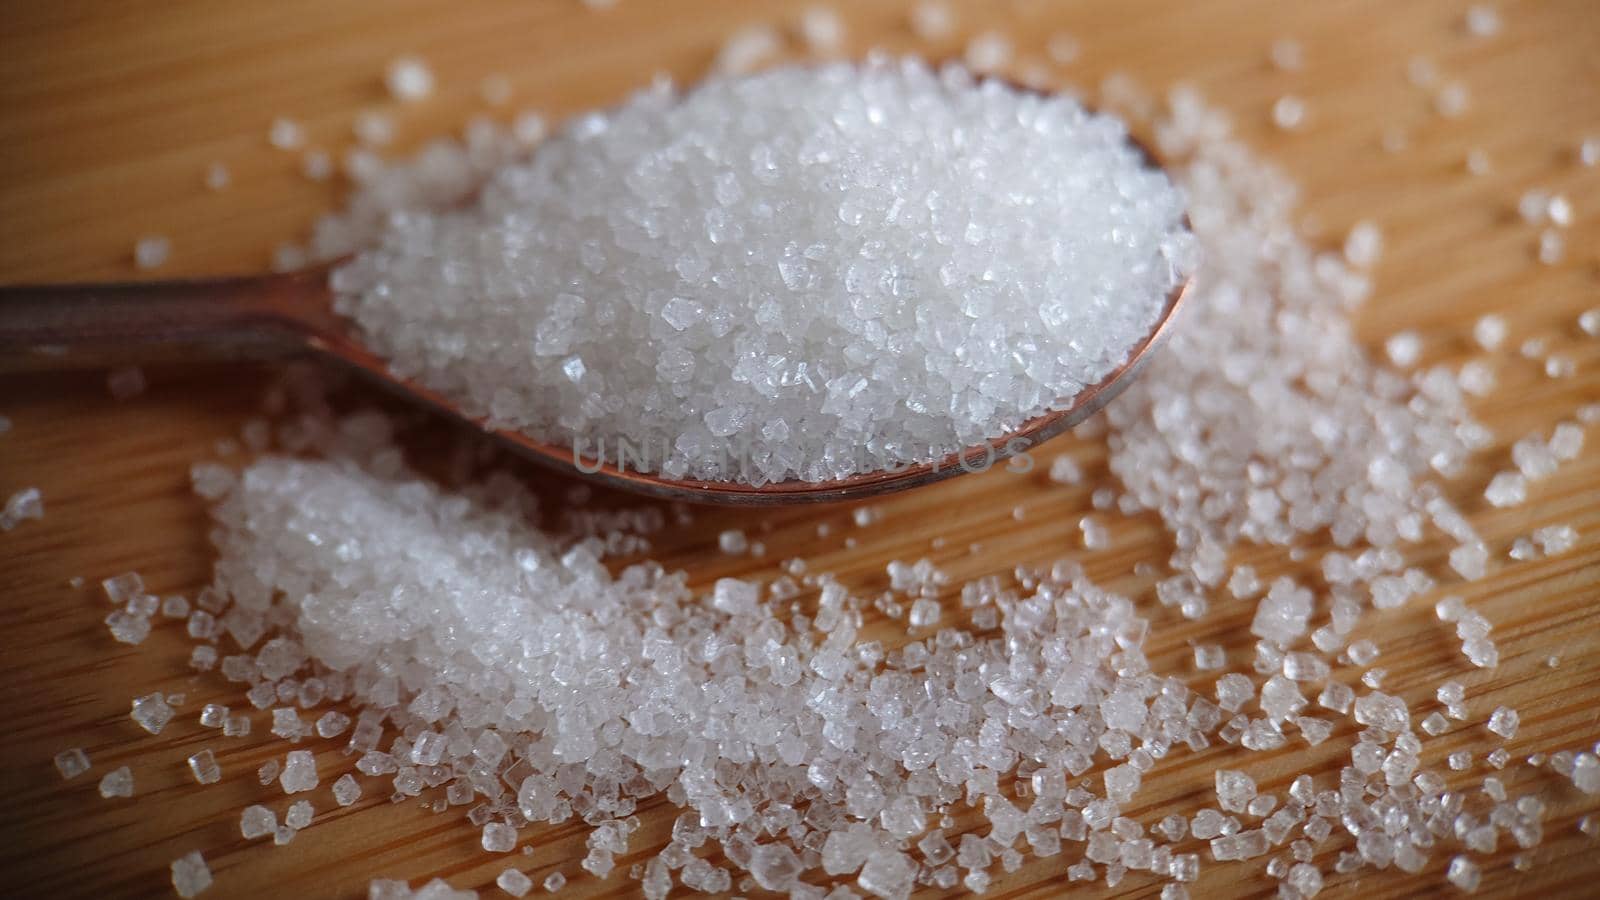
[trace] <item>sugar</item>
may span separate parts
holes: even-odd
[[[54,758],[54,763],[63,780],[70,780],[87,771],[91,766],[89,758],[81,748],[71,748],[58,753]]]
[[[1385,352],[1391,363],[1400,367],[1409,368],[1415,365],[1419,358],[1421,350],[1420,337],[1414,332],[1406,331],[1395,334],[1385,341]]]
[[[517,831],[512,826],[503,822],[491,822],[484,825],[482,830],[481,841],[482,846],[485,851],[499,853],[509,852],[515,848],[517,841]]]
[[[1502,23],[1499,13],[1494,6],[1487,4],[1476,4],[1468,8],[1465,17],[1465,27],[1470,34],[1476,37],[1491,37],[1497,35],[1501,31]]]
[[[1503,317],[1491,314],[1479,318],[1474,325],[1474,339],[1483,349],[1491,351],[1498,349],[1507,335],[1508,329]]]
[[[203,727],[212,728],[221,728],[225,726],[230,712],[227,706],[212,703],[204,705],[199,718],[199,722]]]
[[[937,625],[943,612],[937,599],[922,598],[913,602],[907,620],[910,625],[915,628],[928,628]]]
[[[564,874],[558,871],[552,873],[543,880],[542,886],[545,891],[549,893],[555,893],[561,890],[566,884],[566,878]]]
[[[314,807],[310,801],[302,799],[291,804],[285,814],[284,822],[289,828],[300,830],[309,826],[314,819]]]
[[[402,56],[389,63],[384,72],[384,83],[391,96],[402,102],[416,102],[427,98],[433,93],[435,81],[432,71],[423,60],[414,56]]]
[[[1304,100],[1294,95],[1283,95],[1274,101],[1271,111],[1271,117],[1275,126],[1284,131],[1291,131],[1299,129],[1305,122],[1307,110]]]
[[[34,486],[17,491],[8,498],[0,512],[0,531],[9,531],[23,521],[42,518],[44,514],[44,507],[40,490]]]
[[[226,190],[232,184],[232,177],[230,169],[223,163],[214,161],[208,164],[203,173],[203,183],[207,189],[214,191]]]
[[[200,851],[192,851],[173,861],[170,866],[171,878],[175,892],[182,898],[191,898],[208,889],[212,883],[212,875]]]
[[[174,717],[175,712],[160,692],[156,692],[132,700],[130,716],[146,731],[152,734],[159,734]]]
[[[816,54],[828,55],[840,52],[845,36],[845,26],[843,21],[834,9],[824,6],[810,6],[801,11],[798,27],[800,36],[811,51]]]
[[[351,774],[347,773],[342,775],[333,783],[332,792],[335,802],[342,807],[349,806],[359,800],[362,792],[359,784]]]
[[[1227,664],[1227,654],[1224,647],[1214,644],[1198,644],[1193,647],[1195,669],[1202,671],[1210,671],[1225,668]]]
[[[720,533],[718,537],[719,548],[724,554],[735,555],[746,553],[750,545],[743,531],[735,529],[730,529]]]
[[[925,41],[940,41],[948,38],[955,32],[956,20],[953,10],[945,0],[920,0],[911,8],[910,21],[912,30],[917,37]]]
[[[251,840],[275,834],[278,826],[276,816],[271,809],[260,805],[252,805],[247,807],[241,812],[240,823],[240,835],[247,840]]]
[[[418,213],[388,220],[386,235],[332,275],[338,307],[395,369],[444,390],[470,413],[556,443],[584,442],[614,461],[624,439],[642,471],[713,480],[820,481],[935,458],[1003,433],[1010,425],[1065,403],[1121,364],[1129,347],[1146,334],[1191,263],[1193,237],[1182,228],[1183,200],[1163,172],[1147,168],[1118,123],[1063,96],[1041,98],[912,62],[876,58],[867,64],[826,64],[709,80],[686,94],[648,90],[616,109],[579,119],[548,140],[529,162],[502,167],[476,204],[448,215]],[[508,305],[472,284],[545,284],[553,278],[568,286],[545,306]],[[935,161],[953,155],[998,161],[999,183],[978,185]],[[991,341],[1031,343],[1036,361],[1019,370]],[[929,138],[963,129],[983,137],[968,147]],[[647,359],[617,352],[621,334],[650,349]],[[983,393],[959,397],[967,374],[989,378]],[[980,247],[1015,246],[1000,270]],[[865,234],[884,248],[866,257],[852,249]],[[570,232],[582,253],[556,246],[551,235]],[[469,284],[445,276],[463,266],[481,274]],[[786,225],[774,230],[763,217],[782,209]],[[1003,197],[1024,195],[1039,199],[1019,208]],[[889,340],[918,350],[882,353]],[[1051,257],[1085,261],[1064,268]]]
[[[288,752],[278,779],[285,793],[292,794],[311,790],[319,784],[314,755],[310,751],[298,750]]]
[[[1280,38],[1272,42],[1269,47],[1269,60],[1275,68],[1284,71],[1298,71],[1302,69],[1304,64],[1304,47],[1299,41],[1288,38]]]
[[[133,260],[136,267],[142,270],[155,269],[165,264],[169,259],[171,251],[171,243],[168,237],[161,235],[145,235],[136,241],[133,251]]]
[[[303,127],[297,122],[291,119],[280,117],[275,119],[270,123],[268,131],[268,143],[275,148],[284,151],[295,151],[301,149],[305,143],[305,136]]]
[[[713,72],[724,75],[737,75],[749,73],[757,69],[779,52],[782,46],[782,37],[777,30],[763,23],[748,25],[732,34],[724,41],[712,66]]]
[[[1520,505],[1527,499],[1526,477],[1520,472],[1507,471],[1498,473],[1492,478],[1484,493],[1485,499],[1493,506],[1503,508]]]
[[[122,766],[104,775],[98,784],[98,790],[102,798],[124,798],[132,796],[134,788],[134,780],[129,766]]]
[[[513,897],[523,897],[533,889],[533,881],[520,870],[513,868],[507,868],[498,875],[495,882],[498,887],[507,894]]]
[[[221,770],[214,757],[213,752],[209,749],[203,749],[187,758],[188,767],[195,781],[203,785],[217,783],[221,777]]]
[[[1446,877],[1454,886],[1463,891],[1470,893],[1478,889],[1481,878],[1478,866],[1467,857],[1463,855],[1457,855],[1451,859],[1448,865]]]
[[[1570,526],[1562,525],[1540,527],[1534,531],[1531,537],[1533,542],[1538,545],[1542,553],[1548,557],[1558,556],[1570,551],[1577,544],[1577,531]]]
[[[1214,776],[1215,786],[1219,804],[1223,810],[1234,812],[1243,812],[1250,800],[1257,795],[1255,781],[1244,773],[1231,770],[1217,769]]]
[[[1504,739],[1509,740],[1515,736],[1519,723],[1519,716],[1515,709],[1509,707],[1501,706],[1495,709],[1489,719],[1487,727],[1490,731]]]

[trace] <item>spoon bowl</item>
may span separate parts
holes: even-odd
[[[741,482],[680,479],[628,469],[516,431],[495,428],[467,414],[439,392],[393,373],[385,361],[362,344],[348,323],[334,312],[327,265],[297,272],[253,277],[153,282],[0,287],[0,370],[102,366],[126,362],[312,354],[337,360],[416,401],[487,432],[524,457],[608,486],[670,500],[748,506],[844,501],[893,492],[984,469],[1027,450],[1092,416],[1126,388],[1169,334],[1190,285],[1187,280],[1172,291],[1150,332],[1130,350],[1123,363],[1062,407],[1030,419],[1011,432],[932,461],[820,482],[790,480],[757,486]]]

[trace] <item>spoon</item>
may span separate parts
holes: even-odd
[[[680,479],[621,469],[609,462],[576,458],[570,446],[548,443],[517,431],[494,429],[462,412],[451,400],[424,386],[391,373],[386,361],[361,344],[350,325],[333,311],[327,265],[298,272],[252,277],[178,281],[0,287],[0,368],[57,368],[133,361],[192,360],[198,357],[273,356],[308,352],[338,360],[422,403],[486,431],[528,458],[609,486],[674,500],[735,505],[764,505],[851,500],[931,483],[966,472],[980,471],[1056,435],[1099,411],[1129,384],[1170,331],[1173,318],[1190,285],[1181,283],[1169,296],[1151,331],[1130,350],[1125,361],[1099,382],[1083,389],[1066,407],[1031,418],[1014,431],[934,461],[815,483],[791,480],[756,487],[745,483]]]

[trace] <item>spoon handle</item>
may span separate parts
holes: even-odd
[[[273,355],[305,349],[308,342],[326,333],[332,321],[326,302],[325,272],[317,271],[260,277],[97,284],[0,286],[0,370],[98,366],[112,363],[216,356]]]

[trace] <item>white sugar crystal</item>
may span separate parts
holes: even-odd
[[[906,61],[822,65],[710,80],[684,95],[648,90],[619,108],[575,120],[527,162],[500,168],[476,204],[448,213],[392,217],[380,243],[334,273],[337,305],[393,365],[499,425],[615,457],[626,438],[631,466],[676,477],[817,481],[945,456],[1061,404],[1121,364],[1129,347],[1146,333],[1192,258],[1180,194],[1127,143],[1123,126],[1061,97],[1041,98]],[[507,303],[504,291],[537,293],[555,282],[566,288],[538,304]],[[1038,348],[1024,368],[992,348],[1020,341]],[[987,247],[1012,246],[1000,268]],[[464,266],[479,274],[467,282],[448,275]],[[980,186],[959,173],[990,171]],[[974,143],[938,135],[980,134]],[[916,351],[883,352],[889,341]],[[958,169],[933,162],[966,159]]]
[[[912,30],[918,38],[927,41],[938,41],[950,37],[954,32],[956,25],[956,19],[949,3],[944,0],[919,0],[911,10],[910,19]]]
[[[161,235],[148,235],[138,239],[135,244],[133,254],[136,267],[145,270],[157,268],[165,264],[170,257],[171,247],[170,239]]]
[[[1198,644],[1193,647],[1195,669],[1202,671],[1210,671],[1225,668],[1227,663],[1227,654],[1225,648],[1220,645],[1212,644]]]
[[[177,895],[182,898],[191,898],[208,889],[212,883],[212,874],[200,851],[192,851],[173,861],[170,866],[172,884]]]
[[[861,870],[857,883],[868,894],[889,900],[903,900],[909,895],[914,883],[916,867],[905,854],[884,847],[872,853]]]
[[[1420,357],[1421,345],[1420,337],[1414,332],[1406,331],[1395,334],[1385,341],[1385,352],[1391,363],[1402,368],[1409,368],[1415,365]]]
[[[549,893],[555,893],[561,890],[566,884],[567,879],[564,874],[558,871],[552,873],[542,882],[542,886],[545,891]]]
[[[1014,48],[1011,38],[1002,31],[985,31],[976,35],[969,40],[964,53],[965,62],[973,71],[981,73],[992,73],[1008,67],[1014,56]]]
[[[1288,647],[1298,638],[1305,634],[1313,603],[1313,593],[1286,577],[1280,577],[1274,581],[1267,593],[1259,602],[1251,627],[1251,633],[1283,647]]]
[[[720,533],[718,537],[719,549],[725,554],[736,555],[745,553],[749,547],[749,543],[743,531],[731,528]]]
[[[1584,431],[1581,425],[1570,421],[1557,424],[1548,443],[1549,450],[1559,461],[1570,461],[1578,458],[1584,443]]]
[[[1060,32],[1050,36],[1046,43],[1046,53],[1053,62],[1062,65],[1067,65],[1077,61],[1082,51],[1082,43],[1071,33]]]
[[[928,628],[937,625],[940,619],[942,611],[939,601],[929,598],[922,598],[913,602],[907,620],[910,625],[915,628]]]
[[[1298,71],[1304,67],[1304,51],[1303,46],[1299,41],[1288,38],[1280,38],[1272,42],[1269,48],[1269,58],[1274,67],[1284,71]]]
[[[384,82],[391,96],[403,102],[413,102],[427,98],[434,90],[434,77],[432,72],[424,61],[415,56],[403,56],[392,61],[385,69]]]
[[[1565,254],[1565,240],[1560,233],[1552,229],[1545,229],[1540,233],[1536,250],[1536,256],[1539,262],[1548,266],[1554,266],[1561,262]]]
[[[1451,568],[1468,581],[1484,578],[1488,556],[1487,546],[1482,541],[1456,546],[1449,554],[1449,563]]]
[[[1061,455],[1052,460],[1048,473],[1049,479],[1053,482],[1063,484],[1078,484],[1082,482],[1083,475],[1081,469],[1073,458],[1067,455]]]
[[[1450,82],[1441,86],[1434,99],[1434,108],[1439,115],[1446,118],[1457,118],[1464,115],[1470,105],[1471,99],[1470,91],[1463,82]]]
[[[737,75],[752,72],[777,54],[782,46],[782,37],[777,30],[768,25],[759,23],[746,26],[730,35],[723,44],[713,64],[713,72],[725,75]]]
[[[229,187],[232,181],[231,173],[228,167],[220,162],[212,162],[207,165],[203,178],[203,182],[208,189],[215,191],[222,191]]]
[[[160,691],[134,699],[132,702],[130,715],[143,729],[152,734],[159,734],[176,714]]]
[[[311,751],[297,750],[288,752],[278,779],[284,792],[290,794],[308,791],[316,787],[318,783],[315,758]]]
[[[1449,767],[1453,770],[1458,771],[1462,771],[1470,767],[1472,759],[1471,751],[1463,750],[1451,753],[1447,760]]]
[[[1486,500],[1493,506],[1502,508],[1516,506],[1524,502],[1527,496],[1526,479],[1521,472],[1505,471],[1496,474],[1491,480],[1484,494]]]
[[[484,825],[482,830],[481,841],[482,846],[485,851],[499,853],[509,852],[515,848],[517,841],[517,833],[515,828],[503,822],[491,822]]]
[[[361,789],[359,784],[351,774],[346,773],[334,782],[331,790],[336,803],[342,807],[351,805],[361,797]]]
[[[1346,260],[1355,267],[1365,269],[1374,266],[1381,255],[1383,245],[1382,232],[1376,223],[1366,220],[1362,220],[1353,225],[1344,242],[1343,251]],[[1415,335],[1411,335],[1414,343]],[[1394,355],[1392,350],[1389,355]]]
[[[187,758],[188,767],[195,781],[203,785],[216,783],[221,777],[221,770],[215,759],[213,752],[209,749],[203,749]]]
[[[1304,124],[1306,116],[1306,105],[1304,100],[1294,95],[1287,94],[1278,98],[1274,103],[1271,110],[1272,121],[1280,130],[1291,131],[1296,130]]]
[[[89,770],[91,765],[88,755],[80,748],[71,748],[58,753],[54,758],[54,763],[63,780],[70,780]]]
[[[1256,796],[1256,785],[1253,779],[1245,773],[1224,769],[1219,769],[1214,773],[1215,787],[1219,805],[1225,810],[1231,812],[1243,812],[1248,803]]]
[[[1484,4],[1476,4],[1468,8],[1465,17],[1465,26],[1469,33],[1477,37],[1490,37],[1496,35],[1500,32],[1502,24],[1499,13],[1492,5]]]
[[[309,150],[302,158],[301,171],[306,178],[315,181],[325,181],[332,176],[334,169],[333,159],[326,151],[318,149]]]
[[[305,144],[305,135],[302,126],[293,120],[281,117],[273,120],[269,127],[268,134],[268,143],[280,150],[289,151],[300,150]]]
[[[1447,871],[1447,880],[1464,892],[1474,892],[1478,889],[1481,877],[1479,867],[1467,857],[1463,855],[1457,855],[1450,860]]]
[[[337,711],[329,711],[318,718],[315,724],[315,729],[318,735],[323,738],[331,738],[342,734],[350,725],[350,717]]]
[[[1514,737],[1518,729],[1519,717],[1515,709],[1501,705],[1495,709],[1489,719],[1487,727],[1490,731],[1504,739],[1509,740]]]
[[[104,798],[124,798],[132,796],[134,788],[134,781],[130,768],[126,766],[122,766],[106,774],[100,781],[98,787],[100,795]]]
[[[395,134],[395,126],[392,118],[380,112],[370,110],[358,113],[354,121],[353,130],[358,140],[369,146],[376,147],[385,146],[393,141]]]
[[[823,6],[812,6],[802,10],[799,22],[799,33],[806,44],[814,53],[829,54],[838,52],[842,48],[845,32],[844,22],[833,8]]]
[[[1562,525],[1540,527],[1534,531],[1531,536],[1534,543],[1538,545],[1545,556],[1558,556],[1570,551],[1577,544],[1577,531],[1570,526]]]
[[[201,726],[209,728],[221,728],[225,726],[230,712],[229,707],[218,704],[210,703],[203,707],[199,719]]]
[[[274,835],[278,827],[275,813],[269,808],[259,805],[252,805],[247,807],[241,812],[240,823],[240,832],[242,837],[248,840]]]
[[[1508,329],[1504,318],[1498,315],[1491,314],[1479,318],[1474,325],[1474,338],[1478,344],[1486,350],[1492,351],[1498,349],[1507,335]]]
[[[302,799],[291,804],[285,814],[284,823],[291,829],[300,830],[309,826],[313,820],[315,812],[311,801]]]
[[[9,497],[0,512],[0,531],[8,530],[26,520],[43,518],[44,507],[40,490],[34,486],[19,490]]]
[[[513,897],[523,897],[533,889],[533,882],[526,874],[516,868],[507,868],[498,875],[495,882],[498,887],[507,894]]]
[[[1596,307],[1587,310],[1580,314],[1577,321],[1580,328],[1585,334],[1594,337],[1600,337],[1600,307]]]

